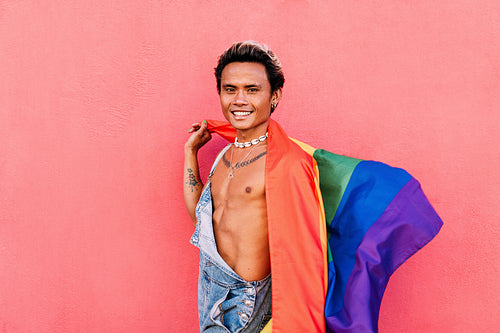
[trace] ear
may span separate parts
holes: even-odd
[[[272,92],[271,101],[271,103],[278,104],[281,98],[282,94],[282,88],[280,88]]]

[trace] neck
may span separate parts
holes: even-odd
[[[253,128],[245,130],[241,130],[237,129],[236,133],[239,142],[244,142],[251,141],[251,140],[259,138],[261,136],[265,135],[268,129],[268,123],[264,123],[265,126],[261,126],[257,128]]]

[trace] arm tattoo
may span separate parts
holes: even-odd
[[[187,184],[192,193],[193,192],[195,188],[199,186],[201,183],[201,182],[194,172],[191,168],[187,168],[186,173],[187,171],[187,176],[185,182],[186,186]]]

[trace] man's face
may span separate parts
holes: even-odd
[[[234,62],[227,65],[223,70],[221,74],[221,83],[220,100],[223,113],[225,117],[234,128],[247,134],[252,138],[262,135],[266,132],[268,126],[272,103],[278,103],[281,93],[281,89],[271,94],[271,87],[267,77],[265,66],[259,63],[245,62]]]

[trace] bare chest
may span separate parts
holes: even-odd
[[[231,157],[231,148],[226,152],[217,166],[214,173],[211,178],[211,183],[212,197],[215,208],[221,205],[232,207],[241,203],[261,200],[265,201],[265,168],[266,152],[265,147],[252,151],[247,157],[245,151],[234,151]]]

